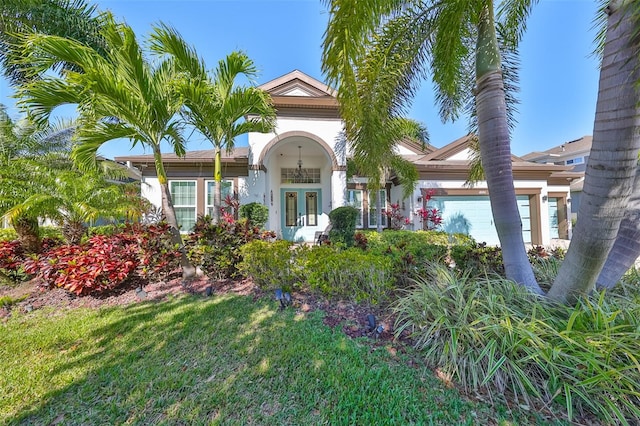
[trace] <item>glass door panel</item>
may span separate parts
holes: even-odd
[[[287,191],[285,194],[285,204],[286,202],[285,211],[285,226],[290,227],[297,226],[298,212],[298,191]]]
[[[305,192],[306,222],[305,226],[317,226],[318,222],[318,205],[317,192]]]

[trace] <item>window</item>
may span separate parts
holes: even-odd
[[[347,190],[347,204],[352,207],[356,208],[360,212],[356,222],[356,228],[363,228],[363,190]]]
[[[377,228],[377,218],[376,201],[370,191],[368,195],[369,207],[369,223],[368,221],[369,228]],[[378,196],[381,202],[381,212],[383,212],[387,209],[386,190],[380,190]],[[382,214],[382,227],[386,227],[386,217]]]
[[[189,232],[195,224],[196,218],[196,181],[170,181],[169,183],[170,191],[179,228],[181,232]]]
[[[206,181],[206,205],[205,207],[206,215],[213,216],[214,202],[214,198],[216,182],[214,181]],[[224,180],[221,182],[222,186],[221,197],[222,207],[227,213],[233,214],[234,212],[230,211],[230,209],[224,202],[225,198],[229,196],[233,197],[234,193],[233,188],[233,180]]]
[[[577,157],[566,161],[567,166],[568,165],[575,164],[581,164],[584,162],[583,157]]]
[[[320,168],[281,168],[281,183],[285,184],[292,183],[321,183],[321,173]]]

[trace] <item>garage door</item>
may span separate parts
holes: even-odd
[[[485,242],[490,245],[499,245],[499,241],[493,220],[489,196],[434,196],[428,204],[439,209],[443,219],[443,229],[449,233],[462,233],[470,235],[478,242]],[[531,243],[531,220],[529,196],[516,196],[523,227],[523,238],[525,243]]]

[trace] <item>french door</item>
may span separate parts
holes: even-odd
[[[284,239],[292,241],[313,241],[314,237],[316,231],[322,231],[319,224],[319,220],[321,213],[321,189],[303,189],[289,188],[281,190],[281,209],[282,213],[281,217],[283,234]]]

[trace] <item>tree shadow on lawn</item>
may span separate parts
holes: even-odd
[[[105,325],[95,327],[86,335],[79,335],[75,341],[59,342],[43,351],[65,350],[66,359],[48,373],[48,378],[74,375],[67,385],[58,385],[27,403],[37,404],[8,419],[9,424],[325,424],[497,424],[496,419],[513,416],[503,408],[482,404],[472,404],[437,381],[427,369],[410,367],[403,355],[394,355],[382,348],[375,349],[359,340],[348,339],[341,332],[322,326],[322,312],[303,314],[290,309],[281,312],[273,301],[225,295],[205,299],[193,296],[170,299],[160,303],[143,303],[120,308],[107,308],[85,315],[98,317]]]

